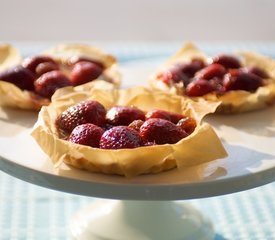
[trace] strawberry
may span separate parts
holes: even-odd
[[[125,126],[117,126],[110,129],[103,134],[100,140],[100,148],[105,149],[117,149],[134,148],[142,146],[142,140],[137,131]]]
[[[263,69],[258,67],[244,67],[246,68],[239,69],[242,71],[248,73],[254,74],[261,78],[265,79],[270,77],[268,73]]]
[[[109,124],[117,126],[120,125],[128,126],[129,124],[135,120],[145,120],[145,116],[144,112],[139,109],[135,107],[123,106],[117,106],[110,108],[106,115],[106,119]]]
[[[74,86],[86,83],[96,79],[102,74],[103,70],[100,66],[94,63],[87,61],[79,61],[81,62],[77,62],[73,67],[71,73],[71,79],[72,83]]]
[[[177,126],[184,130],[188,135],[192,133],[195,129],[196,127],[196,123],[195,119],[194,119],[190,117],[184,117],[186,118],[182,118],[177,124]]]
[[[103,105],[96,101],[91,100],[87,100],[79,103],[70,107],[61,114],[57,119],[56,123],[58,128],[65,133],[71,133],[74,128],[79,125],[87,123],[91,123],[100,126],[104,124],[105,120],[106,111]]]
[[[221,55],[219,55],[212,58],[212,63],[216,63],[224,66],[225,68],[230,69],[237,69],[241,67],[241,63],[240,63],[239,59],[234,56],[223,54]]]
[[[34,82],[35,92],[39,95],[46,98],[51,98],[51,97],[57,89],[71,85],[71,83],[69,79],[65,74],[60,71],[51,71],[44,74],[40,77]]]
[[[209,80],[216,77],[218,78],[222,78],[226,73],[227,72],[225,67],[222,65],[215,63],[216,64],[211,64],[197,72],[195,77],[198,79],[202,79]]]
[[[172,144],[177,142],[183,138],[187,136],[187,134],[185,131],[178,127],[173,123],[167,120],[158,118],[153,118],[146,120],[140,128],[140,135],[142,138],[144,142],[153,142],[157,144],[165,144],[167,143]]]
[[[157,75],[157,79],[158,79],[169,85],[169,84],[183,82],[187,82],[189,81],[189,77],[182,72],[182,70],[181,65],[174,65],[170,67],[161,72]]]
[[[192,81],[187,87],[185,91],[186,95],[192,97],[202,96],[211,92],[213,92],[217,90],[217,86],[215,85],[211,82],[207,80],[203,79],[197,79],[193,81]]]
[[[0,73],[0,80],[12,83],[18,87],[23,90],[28,90],[32,91],[34,88],[34,83],[35,77],[33,73],[27,69],[19,65],[4,71]]]
[[[68,140],[73,143],[85,145],[97,148],[99,147],[99,143],[100,139],[104,132],[105,131],[101,128],[95,125],[90,123],[86,123],[86,124],[79,125],[75,127],[70,135]]]
[[[54,64],[57,64],[51,57],[42,55],[36,55],[38,56],[28,57],[30,58],[25,58],[23,62],[22,61],[22,66],[26,68],[35,74],[36,73],[36,69],[39,64],[47,62],[50,62]]]
[[[192,59],[190,63],[181,63],[170,66],[170,67],[158,75],[157,78],[161,80],[165,83],[167,84],[183,82],[183,83],[185,87],[189,84],[191,79],[195,74],[196,72],[205,67],[205,63],[202,59],[194,58],[196,59]]]
[[[146,113],[146,119],[154,118],[158,118],[165,119],[174,123],[175,124],[181,119],[185,117],[184,115],[176,113],[166,111],[162,110],[152,110]]]
[[[37,77],[38,77],[47,72],[53,71],[55,70],[59,70],[59,68],[58,64],[51,62],[45,62],[38,64],[35,71],[36,71],[36,73]]]
[[[77,56],[73,56],[67,60],[67,65],[71,67],[73,67],[76,63],[81,62],[90,62],[97,65],[101,68],[104,69],[104,67],[103,63],[97,60],[92,59],[87,57]]]
[[[223,84],[225,88],[226,91],[237,90],[243,90],[253,92],[257,90],[261,85],[262,87],[264,83],[262,78],[252,73],[248,72],[247,73],[240,70],[234,70],[236,69],[229,71],[229,73],[224,76],[223,80]]]

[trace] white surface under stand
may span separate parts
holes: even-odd
[[[131,179],[115,176],[110,176],[102,174],[93,174],[71,168],[62,164],[58,172],[54,170],[50,161],[37,145],[30,135],[31,128],[37,117],[36,113],[7,109],[0,109],[0,169],[20,179],[45,187],[71,193],[101,198],[122,199],[117,201],[111,200],[97,202],[77,213],[72,220],[71,231],[75,239],[82,240],[173,240],[209,240],[214,238],[214,230],[209,220],[191,206],[186,203],[171,202],[171,200],[180,200],[215,196],[244,190],[265,184],[275,180],[275,150],[274,146],[275,138],[275,106],[264,110],[240,115],[224,116],[209,116],[206,120],[212,124],[222,140],[229,156],[224,159],[182,170],[174,170],[154,175],[144,175]],[[136,81],[144,78],[139,73],[149,73],[143,66],[142,68],[124,69],[126,74],[137,77]]]

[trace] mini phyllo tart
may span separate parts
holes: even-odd
[[[53,98],[52,103],[48,106],[42,107],[37,122],[33,128],[32,135],[43,150],[50,157],[57,169],[64,163],[80,169],[107,174],[116,174],[131,177],[142,174],[157,173],[175,168],[179,169],[225,157],[227,155],[219,139],[210,125],[201,121],[204,116],[215,111],[219,104],[202,101],[198,103],[159,91],[153,91],[140,87],[135,88],[118,90],[119,89],[108,90],[92,89],[88,91],[77,92],[73,89],[65,95]]]
[[[250,111],[260,109],[268,106],[274,103],[275,99],[275,60],[252,52],[238,52],[235,54],[222,54],[212,57],[208,57],[191,43],[187,43],[173,56],[149,79],[151,87],[175,94],[192,98],[194,100],[203,99],[214,102],[221,102],[216,112],[225,113],[237,113]]]
[[[113,85],[114,87],[120,85],[120,76],[117,69],[117,60],[111,55],[106,53],[99,49],[92,46],[76,44],[67,44],[59,45],[39,54],[22,59],[19,51],[14,47],[4,43],[0,48],[0,105],[24,109],[39,110],[41,106],[49,104],[54,93],[58,89],[70,86],[73,87],[86,85],[86,88],[95,87],[98,81],[104,81]]]

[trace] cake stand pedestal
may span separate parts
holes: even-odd
[[[212,225],[209,220],[205,218],[202,214],[188,203],[182,203],[163,201],[99,201],[78,212],[71,223],[71,232],[74,239],[81,240],[100,240],[104,239],[113,240],[148,240],[154,239],[158,240],[177,239],[192,240],[196,239],[205,240],[213,240],[215,235]]]

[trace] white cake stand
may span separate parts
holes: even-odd
[[[74,238],[81,240],[110,240],[187,239],[203,239],[208,240],[214,238],[214,230],[208,219],[187,203],[172,202],[172,200],[182,200],[215,196],[250,189],[271,182],[275,180],[275,106],[261,111],[231,116],[212,116],[205,119],[214,126],[229,154],[228,158],[182,170],[174,170],[155,175],[145,175],[131,179],[127,179],[123,177],[89,173],[71,168],[62,164],[58,172],[54,170],[50,161],[40,149],[30,135],[31,128],[36,120],[36,113],[7,109],[0,109],[0,169],[5,172],[20,179],[45,187],[75,194],[107,199],[120,199],[118,200],[101,200],[78,212],[72,220],[71,231]]]

